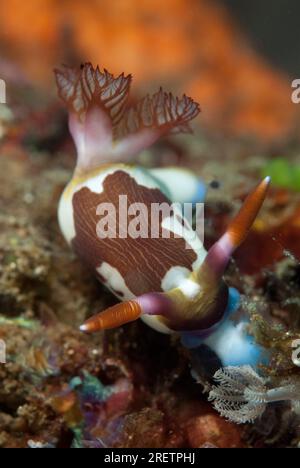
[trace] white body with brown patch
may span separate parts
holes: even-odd
[[[92,268],[99,279],[123,302],[91,318],[81,327],[82,331],[90,332],[118,326],[134,320],[140,317],[157,330],[165,333],[180,332],[188,347],[194,336],[210,336],[209,346],[221,353],[222,336],[229,336],[232,343],[240,343],[246,351],[244,357],[250,355],[255,348],[247,345],[242,327],[237,328],[228,320],[222,325],[226,313],[237,306],[223,278],[223,274],[232,253],[245,238],[265,198],[269,182],[268,177],[253,190],[223,236],[206,252],[198,236],[190,237],[191,225],[175,207],[172,216],[162,216],[158,237],[125,238],[121,236],[102,238],[97,229],[97,208],[103,203],[111,203],[119,213],[118,201],[120,196],[126,195],[129,205],[143,203],[149,208],[154,204],[191,201],[203,201],[203,186],[194,174],[180,169],[169,169],[146,170],[126,163],[131,162],[138,153],[153,143],[161,136],[171,132],[189,132],[189,123],[199,112],[199,105],[185,95],[180,99],[160,90],[152,96],[147,96],[132,107],[126,106],[132,77],[121,75],[116,79],[106,71],[102,72],[86,63],[80,70],[69,68],[55,71],[60,96],[69,108],[69,127],[77,148],[77,163],[74,175],[61,198],[59,206],[59,224],[66,239],[85,262]],[[126,228],[119,221],[119,234]],[[172,234],[165,238],[165,232]]]
[[[103,193],[103,188],[106,178],[118,171],[123,172],[133,178],[142,187],[149,189],[157,189],[169,197],[174,189],[173,178],[174,174],[181,177],[181,184],[189,188],[189,192],[194,194],[199,192],[199,181],[193,174],[186,170],[180,171],[176,169],[162,169],[162,176],[159,170],[154,170],[154,176],[151,170],[146,170],[138,167],[122,165],[106,166],[103,170],[95,171],[86,177],[74,177],[67,187],[62,195],[59,203],[58,214],[59,223],[63,234],[67,242],[71,245],[76,236],[76,230],[74,217],[73,196],[85,187],[98,195]],[[181,232],[186,243],[190,245],[195,254],[195,260],[191,265],[190,269],[181,264],[174,264],[164,275],[161,279],[161,291],[166,292],[178,287],[187,298],[192,298],[198,293],[200,288],[199,284],[190,278],[192,271],[197,271],[203,262],[207,253],[201,241],[197,235],[190,237],[191,232],[186,232],[179,224],[177,234]],[[115,266],[111,265],[103,258],[99,258],[99,265],[96,269],[96,273],[100,275],[106,287],[121,300],[131,300],[137,297],[136,293],[130,290],[130,285],[126,284],[122,275]],[[158,331],[170,334],[170,329],[161,322],[158,317],[145,315],[141,318],[149,325]],[[166,221],[163,226],[166,230],[170,229],[170,236],[174,234],[177,225]],[[97,243],[97,237],[96,226],[94,226],[95,243]],[[122,192],[118,195],[126,195],[126,185]],[[158,178],[166,175],[162,184]],[[176,201],[171,199],[169,203],[182,201],[178,197]],[[151,258],[150,243],[148,256]],[[177,215],[181,217],[182,213],[178,211]],[[186,196],[186,193],[182,193],[181,197]]]

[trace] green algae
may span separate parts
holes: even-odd
[[[290,189],[296,191],[300,191],[300,164],[296,164],[290,163],[287,159],[281,158],[277,158],[267,163],[263,170],[263,176],[270,176],[272,180],[272,184],[278,187]]]
[[[32,330],[38,328],[39,324],[38,320],[27,319],[23,317],[9,318],[6,317],[2,315],[0,315],[0,326],[3,325],[12,325],[20,327],[25,329]]]

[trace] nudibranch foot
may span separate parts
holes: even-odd
[[[249,317],[244,317],[238,321],[234,317],[236,310],[232,309],[223,322],[212,330],[208,330],[206,335],[200,336],[184,334],[180,337],[184,346],[190,349],[195,353],[200,353],[200,357],[203,350],[203,345],[214,353],[223,367],[230,366],[235,366],[250,365],[257,370],[260,365],[267,365],[269,361],[269,354],[267,350],[255,342],[254,338],[249,331],[250,323]]]
[[[266,365],[268,362],[268,353],[264,348],[257,344],[254,337],[249,332],[249,321],[243,321],[236,323],[231,319],[229,318],[220,326],[216,332],[209,336],[203,343],[216,353],[221,362],[223,367],[230,366],[234,366],[251,365],[252,367],[257,369],[260,365]]]

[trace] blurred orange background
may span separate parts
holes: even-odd
[[[266,141],[281,141],[292,134],[297,126],[298,114],[296,106],[291,103],[291,88],[289,79],[280,72],[275,70],[253,51],[237,26],[223,7],[213,0],[67,0],[11,0],[0,4],[0,75],[9,80],[18,66],[18,75],[23,75],[29,82],[55,92],[52,69],[62,63],[73,64],[88,60],[115,73],[125,72],[133,74],[136,94],[155,90],[161,84],[175,92],[184,92],[200,102],[202,110],[200,124],[209,131],[220,132],[233,136],[253,137]]]

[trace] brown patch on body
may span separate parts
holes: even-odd
[[[159,225],[159,238],[151,238],[151,203],[166,203],[171,204],[159,189],[150,189],[137,183],[134,178],[123,171],[119,170],[106,177],[103,184],[103,192],[99,194],[93,192],[88,188],[84,187],[74,194],[73,201],[74,217],[76,236],[73,240],[73,245],[78,255],[91,267],[95,269],[100,267],[104,261],[118,270],[130,291],[137,296],[152,291],[161,291],[161,281],[170,268],[177,266],[186,267],[192,271],[192,265],[198,257],[192,249],[187,249],[185,239],[177,237],[162,228],[163,213]],[[128,206],[134,203],[144,203],[148,210],[148,238],[119,238],[119,233],[124,230],[124,225],[119,225],[119,195],[127,195]],[[115,207],[117,218],[117,238],[107,238],[103,239],[97,236],[97,224],[101,218],[96,212],[98,206],[103,203],[112,203]],[[127,224],[135,217],[127,215]],[[164,233],[168,233],[170,238],[163,238]]]

